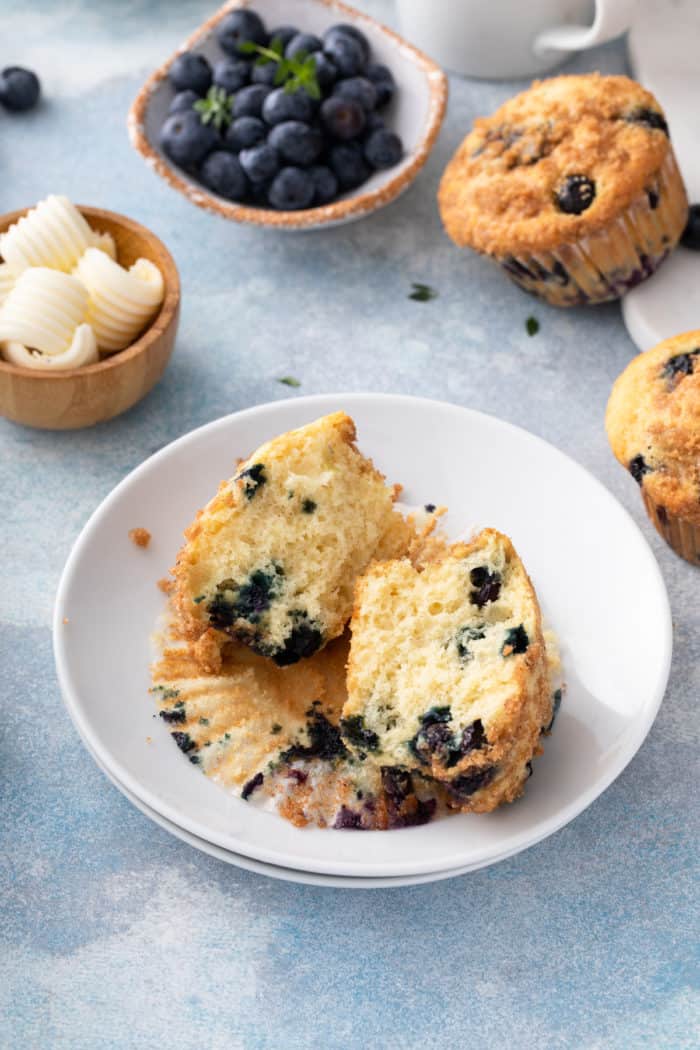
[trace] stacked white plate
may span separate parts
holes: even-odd
[[[671,623],[667,595],[656,561],[635,523],[604,487],[577,464],[539,438],[492,417],[452,405],[402,396],[346,394],[299,398],[264,405],[220,419],[168,445],[136,469],[107,497],[85,526],[66,564],[55,605],[54,642],[59,681],[68,710],[88,750],[113,783],[146,815],[188,843],[230,863],[275,877],[320,885],[366,888],[426,882],[472,871],[530,847],[572,820],[618,776],[640,747],[654,719],[666,687],[671,657]],[[522,799],[491,814],[454,816],[422,827],[380,832],[298,828],[227,793],[190,764],[173,744],[148,693],[152,634],[165,601],[155,582],[165,576],[182,541],[184,529],[242,457],[270,437],[342,408],[356,421],[360,447],[391,480],[404,484],[404,502],[446,504],[450,509],[445,526],[454,537],[470,527],[494,526],[510,535],[531,574],[547,621],[560,637],[567,690],[557,722]],[[148,527],[154,539],[145,551],[127,539],[134,526]]]

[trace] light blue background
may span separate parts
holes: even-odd
[[[7,1047],[360,1048],[690,1047],[698,1045],[697,874],[698,571],[673,556],[647,522],[635,483],[612,460],[603,430],[603,412],[611,384],[634,352],[616,306],[558,312],[528,298],[481,259],[453,247],[442,233],[434,198],[440,173],[474,116],[492,110],[514,86],[452,80],[448,117],[427,167],[403,199],[366,221],[322,233],[286,237],[234,226],[197,210],[149,171],[127,140],[125,114],[147,72],[211,11],[212,2],[3,2],[1,23],[3,62],[33,66],[43,78],[45,102],[23,118],[0,114],[0,211],[28,205],[52,191],[128,214],[150,226],[173,250],[183,281],[183,313],[177,349],[162,384],[143,403],[117,421],[80,433],[40,433],[0,421],[2,747],[0,1044]],[[60,701],[50,648],[52,599],[67,552],[90,512],[124,475],[164,443],[221,414],[291,395],[275,378],[288,374],[300,378],[302,394],[340,390],[398,391],[450,400],[512,420],[556,444],[599,476],[639,521],[661,564],[674,613],[675,651],[668,694],[646,743],[622,776],[589,810],[549,840],[488,870],[432,886],[370,892],[318,889],[271,881],[220,863],[179,842],[141,816],[104,778],[81,745]],[[623,47],[613,44],[574,61],[569,70],[624,71]],[[424,305],[406,299],[413,280],[434,285],[440,298]],[[533,313],[541,323],[539,335],[527,337],[524,320]],[[392,23],[388,2],[365,6]]]

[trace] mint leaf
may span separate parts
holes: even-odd
[[[412,291],[408,297],[409,299],[420,302],[426,302],[432,299],[437,298],[439,293],[434,289],[426,284],[414,282],[412,284]]]
[[[539,331],[540,327],[539,321],[533,316],[529,316],[526,321],[525,325],[527,333],[530,337],[534,336]]]
[[[267,48],[249,41],[239,46],[239,50],[246,54],[257,54],[256,66],[263,66],[275,61],[277,65],[273,81],[275,86],[284,86],[285,93],[293,93],[301,89],[305,90],[309,96],[317,100],[321,98],[321,91],[316,76],[316,60],[303,50],[292,58],[284,58],[282,37],[275,37]]]
[[[206,97],[196,102],[193,108],[199,114],[200,120],[204,125],[212,124],[219,131],[229,126],[233,118],[232,114],[234,95],[228,95],[223,88],[213,86],[208,89]]]
[[[285,385],[289,387],[297,388],[301,386],[301,382],[293,376],[285,376],[276,380],[280,383]]]

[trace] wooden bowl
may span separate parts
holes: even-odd
[[[51,372],[23,368],[0,359],[0,415],[18,423],[42,429],[77,429],[110,419],[126,411],[146,395],[161,377],[173,350],[179,317],[180,295],[179,275],[173,259],[166,247],[153,233],[133,220],[112,212],[97,208],[77,206],[92,228],[100,232],[109,232],[114,239],[119,263],[128,267],[140,257],[147,258],[159,267],[164,279],[165,295],[158,315],[140,337],[128,347],[96,363],[75,369]],[[0,217],[0,234],[21,217],[30,209],[22,209]]]
[[[337,0],[231,0],[193,33],[186,42],[149,77],[131,107],[128,123],[131,142],[152,168],[173,187],[198,206],[233,221],[284,230],[306,230],[336,225],[363,217],[391,202],[409,186],[425,163],[439,132],[446,108],[448,85],[444,72],[428,57],[371,17]],[[320,35],[333,24],[340,22],[353,24],[365,34],[371,46],[372,61],[389,66],[398,85],[395,97],[382,114],[388,126],[399,134],[404,144],[405,154],[401,162],[391,169],[374,172],[364,184],[327,205],[298,211],[280,211],[233,202],[217,195],[172,163],[158,145],[159,131],[175,93],[166,76],[177,54],[188,49],[203,54],[212,62],[225,57],[215,38],[216,25],[235,7],[249,6],[259,14],[269,28],[284,24],[297,25],[301,31]]]

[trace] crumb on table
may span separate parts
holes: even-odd
[[[167,577],[163,577],[157,581],[157,586],[164,594],[169,595],[173,588],[174,581]]]
[[[68,617],[63,617],[62,622],[64,625],[69,623],[69,621]]]
[[[138,527],[130,530],[128,534],[131,541],[138,547],[145,548],[149,545],[151,538],[151,534],[146,528]]]

